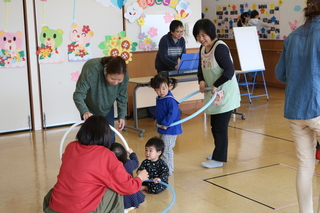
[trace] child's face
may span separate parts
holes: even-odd
[[[155,147],[156,146],[152,146],[150,147],[145,147],[145,155],[146,159],[153,161],[157,161],[158,160],[160,155],[161,155],[161,151],[157,151]]]
[[[164,97],[168,94],[169,90],[169,86],[165,83],[162,83],[159,88],[154,89],[158,96],[163,97]]]

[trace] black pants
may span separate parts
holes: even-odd
[[[215,147],[213,151],[212,158],[212,160],[214,160],[222,162],[227,162],[228,146],[228,125],[231,117],[232,111],[227,112],[219,114],[211,115],[211,130],[213,135]]]

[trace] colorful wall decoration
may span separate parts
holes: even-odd
[[[63,40],[62,34],[63,36],[63,32],[61,29],[55,30],[50,28],[46,26],[42,27],[42,31],[39,36],[41,44],[41,45],[42,46],[38,47],[37,54],[39,57],[39,63],[43,64],[46,63],[60,63],[64,61],[63,56],[63,52],[59,50]]]
[[[253,4],[245,3],[233,4],[221,5],[217,5],[216,12],[216,18],[213,20],[216,26],[217,30],[217,34],[219,38],[226,39],[231,38],[229,39],[234,39],[233,32],[233,27],[237,27],[237,22],[239,21],[239,17],[243,12],[247,12],[251,13],[252,10],[256,10],[259,12],[260,20],[268,24],[271,28],[261,28],[258,32],[260,39],[280,39],[280,2],[277,3],[262,3],[258,4],[252,3]]]
[[[6,9],[5,14],[1,14],[1,15],[5,15],[5,18],[0,20],[4,20],[4,24],[5,24],[4,30],[0,30],[0,68],[7,68],[24,67],[26,63],[26,59],[24,51],[22,50],[24,37],[21,31],[13,32],[9,32],[8,30],[9,18],[9,6],[11,2],[11,0],[3,0],[6,5]]]
[[[123,6],[127,1],[128,0],[94,0],[99,3],[100,3],[105,7],[110,7],[108,6],[117,7],[121,9]]]
[[[21,50],[23,43],[23,37],[24,39],[22,32],[19,31],[14,33],[12,32],[6,32],[2,30],[0,30],[0,68],[4,68],[21,67],[25,66],[26,62],[25,54],[23,50]]]
[[[94,34],[93,32],[88,25],[78,26],[77,24],[73,24],[70,31],[69,36],[71,42],[68,46],[68,55],[69,61],[84,61],[88,60],[93,57],[93,53],[90,46],[90,41]]]
[[[103,41],[99,44],[99,48],[103,50],[104,51],[102,51],[105,56],[120,56],[125,60],[127,64],[131,61],[132,61],[132,55],[131,51],[135,51],[137,46],[137,42],[131,42],[130,38],[126,37],[126,31],[122,31],[116,35],[109,35],[105,36],[105,41]]]
[[[179,20],[188,18],[191,14],[192,12],[190,8],[190,3],[183,0],[138,0],[138,1],[133,3],[133,4],[128,6],[125,14],[124,17],[131,23],[140,18],[141,15],[143,15],[143,11],[149,7],[157,6],[158,5],[162,5],[167,6],[173,8],[178,12],[174,15],[175,19]]]

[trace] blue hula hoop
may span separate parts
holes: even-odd
[[[66,137],[71,130],[75,127],[85,122],[82,120],[77,122],[76,123],[69,127],[69,128],[66,132],[62,138],[62,140],[61,140],[59,149],[60,161],[61,161],[63,150],[63,145]],[[129,147],[126,141],[123,136],[119,133],[120,132],[113,127],[114,126],[109,125],[109,126],[111,129],[112,130],[117,134],[122,141],[124,145],[126,150],[129,150]]]
[[[178,121],[174,122],[170,125],[167,127],[171,127],[180,124],[193,118],[202,112],[210,105],[211,105],[215,98],[216,98],[217,92],[215,92],[212,97],[209,101],[209,102],[204,105],[204,106],[194,113]],[[200,92],[200,90],[198,90],[190,94],[178,101],[180,103],[186,100],[196,94]],[[212,89],[209,87],[206,88],[207,92],[208,91]],[[161,125],[157,124],[157,127],[162,127]]]
[[[163,185],[167,186],[167,188],[169,188],[172,193],[172,198],[171,202],[168,207],[164,210],[163,209],[162,213],[166,213],[173,205],[176,199],[176,195],[174,189],[168,184],[164,182],[161,181],[157,182]],[[151,179],[143,181],[144,182],[154,182],[152,181],[154,180]]]

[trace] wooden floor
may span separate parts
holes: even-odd
[[[202,168],[200,164],[211,154],[213,147],[213,140],[210,130],[209,117],[201,114],[183,124],[183,134],[178,137],[175,152],[175,172],[169,179],[169,183],[176,192],[176,201],[168,212],[177,213],[183,212],[192,213],[252,213],[268,212],[291,213],[298,212],[298,208],[295,187],[295,177],[297,164],[292,137],[289,132],[288,123],[283,117],[283,105],[284,89],[269,88],[270,101],[263,97],[254,98],[251,105],[246,96],[242,96],[242,104],[238,111],[246,113],[246,120],[242,120],[240,115],[233,115],[229,127],[229,152],[228,161],[222,168],[210,169]],[[69,127],[61,127],[38,131],[26,132],[4,135],[0,135],[0,212],[12,213],[27,212],[33,213],[42,212],[42,200],[47,191],[55,184],[60,165],[59,154],[59,144],[64,134]],[[137,154],[141,162],[144,158],[144,145],[150,137],[157,135],[152,118],[139,119],[139,127],[145,129],[144,137],[139,137],[136,131],[128,129],[122,133],[129,145]],[[166,209],[171,202],[172,192],[168,189],[159,195],[147,195],[144,203],[131,213],[159,213]],[[318,166],[314,178],[314,198],[319,197],[320,170]],[[76,128],[68,134],[66,142],[73,140],[78,129]],[[183,111],[182,117],[186,117],[196,111]],[[133,125],[133,121],[129,119],[128,124]]]

